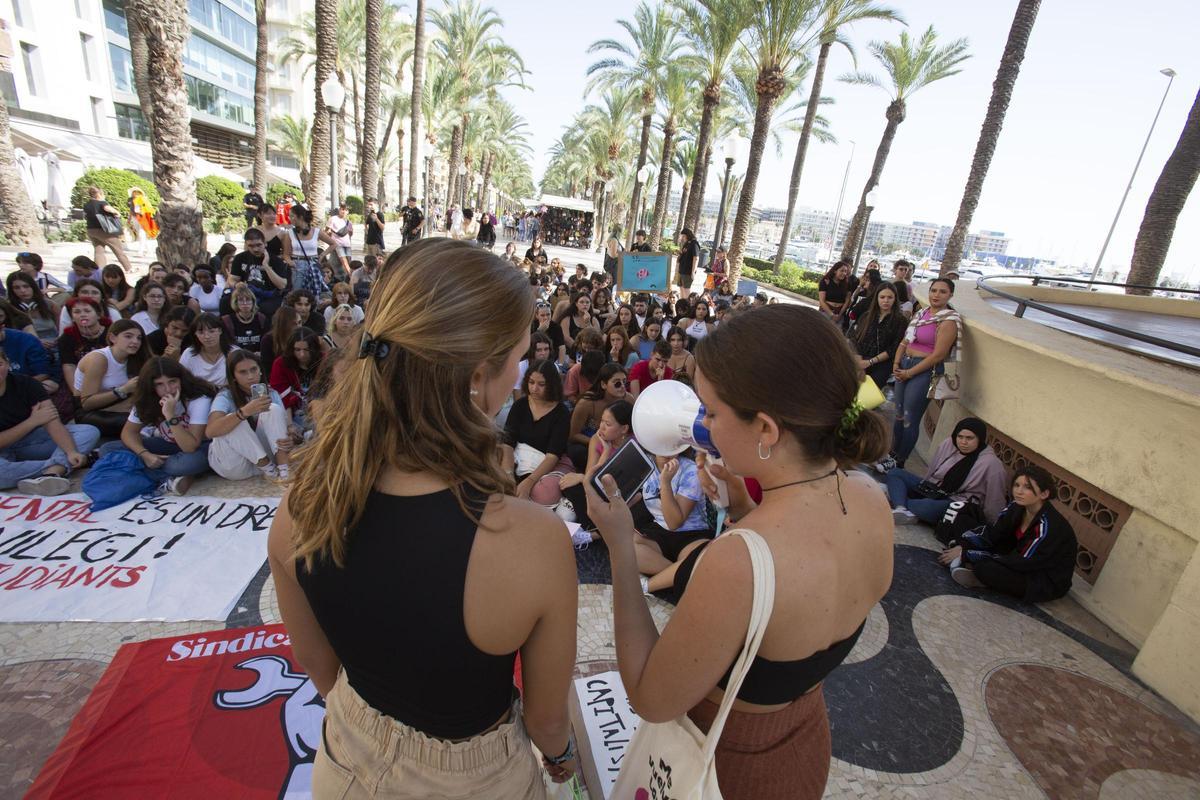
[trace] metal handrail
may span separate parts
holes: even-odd
[[[1200,348],[1164,339],[1128,329],[1076,314],[987,285],[987,281],[1010,279],[1032,280],[1035,286],[1044,281],[1088,284],[1140,289],[1161,289],[1161,287],[1122,284],[1047,276],[1014,275],[984,276],[977,279],[976,286],[992,294],[1014,302],[1018,305],[1014,315],[1019,318],[1023,317],[1026,310],[1030,308],[1084,325],[1176,352],[1200,358]],[[1200,294],[1200,290],[1170,289],[1174,291],[1191,294]]]

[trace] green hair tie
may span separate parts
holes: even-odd
[[[861,414],[865,409],[857,397],[856,397],[843,413],[838,430],[838,437],[845,439],[849,437]]]

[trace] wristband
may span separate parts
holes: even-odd
[[[575,758],[576,757],[575,742],[573,736],[569,736],[566,748],[562,754],[556,757],[543,755],[543,760],[547,765],[554,766],[559,766]]]

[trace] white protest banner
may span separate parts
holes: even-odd
[[[640,722],[639,718],[632,708],[618,671],[609,671],[575,680],[571,707],[577,743],[579,748],[589,792],[593,798],[609,798],[619,772],[623,756]]]
[[[265,561],[267,535],[277,507],[278,498],[226,499],[207,497],[165,497],[132,501],[95,513],[89,512],[90,500],[83,494],[47,498],[0,494],[0,622],[225,620],[237,599]]]

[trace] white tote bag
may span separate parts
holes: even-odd
[[[732,670],[720,708],[706,737],[686,714],[668,723],[641,722],[622,759],[622,767],[610,797],[614,800],[639,800],[656,797],[669,797],[684,800],[720,800],[715,761],[715,752],[725,724],[744,679],[757,653],[772,612],[775,584],[773,559],[765,541],[754,531],[739,528],[726,534],[740,536],[746,543],[751,559],[754,578],[754,596],[745,644]]]

